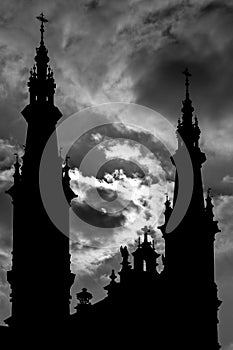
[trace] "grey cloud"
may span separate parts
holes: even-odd
[[[217,234],[216,239],[215,247],[216,255],[216,275],[219,280],[224,280],[232,276],[233,272],[233,219],[232,215],[233,209],[233,196],[220,196],[214,199],[214,205],[215,203],[214,211],[216,219],[219,221],[219,225],[221,232]]]
[[[232,184],[233,182],[233,176],[227,175],[223,177],[222,182],[227,183],[228,183]]]

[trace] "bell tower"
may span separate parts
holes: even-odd
[[[217,323],[218,323],[217,314],[220,303],[217,297],[217,287],[215,281],[214,246],[215,234],[220,231],[214,217],[212,209],[213,207],[209,191],[208,191],[205,204],[201,169],[203,164],[206,160],[206,156],[200,149],[199,141],[201,132],[198,123],[198,118],[193,116],[194,109],[190,98],[189,87],[189,79],[191,76],[187,68],[183,73],[185,76],[185,98],[182,102],[182,117],[178,119],[177,131],[178,147],[177,151],[171,158],[173,165],[176,166],[176,159],[182,157],[183,147],[187,149],[192,163],[193,171],[193,187],[191,199],[186,213],[180,224],[171,233],[166,233],[166,227],[174,207],[175,207],[179,188],[183,184],[179,182],[178,174],[176,170],[173,204],[173,209],[169,199],[167,198],[165,204],[165,221],[163,225],[159,227],[162,231],[165,242],[165,258],[163,258],[164,268],[163,274],[166,285],[164,294],[166,302],[167,311],[171,316],[169,320],[170,324],[171,335],[176,339],[179,329],[182,323],[182,332],[186,334],[188,339],[192,339],[192,344],[193,348],[203,348],[207,347],[215,350],[219,350]],[[187,348],[187,344],[182,344],[179,339],[179,344],[180,348]],[[186,324],[185,320],[189,320]]]
[[[24,328],[50,330],[52,326],[57,328],[65,326],[69,317],[70,297],[70,289],[72,282],[70,270],[69,237],[69,221],[67,213],[67,235],[62,234],[54,225],[50,219],[43,205],[40,193],[39,180],[39,172],[41,157],[47,141],[55,131],[57,122],[63,116],[58,108],[54,105],[55,83],[52,70],[48,64],[49,60],[48,51],[44,42],[44,26],[48,21],[43,14],[36,18],[40,21],[40,30],[41,36],[39,46],[36,50],[35,63],[31,70],[28,84],[29,92],[29,103],[21,112],[27,123],[27,128],[25,152],[22,158],[22,166],[16,158],[14,184],[8,192],[13,200],[13,258],[12,269],[9,273],[8,277],[11,287],[12,316],[5,321],[10,326],[17,329]],[[57,171],[62,175],[62,165],[58,153],[57,139],[55,135],[53,139],[53,154]],[[56,203],[56,197],[53,202]]]

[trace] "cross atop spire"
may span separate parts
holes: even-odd
[[[187,67],[186,68],[186,69],[181,73],[185,75],[185,79],[186,93],[186,98],[189,98],[189,77],[193,76],[192,75],[189,71]]]
[[[35,17],[41,22],[40,33],[41,31],[41,40],[40,44],[43,45],[44,45],[44,24],[48,22],[48,21],[44,16],[43,11],[39,16]]]
[[[148,243],[148,234],[150,235],[154,235],[155,233],[154,228],[153,230],[152,226],[146,226],[141,229],[141,230],[144,234],[144,243]]]

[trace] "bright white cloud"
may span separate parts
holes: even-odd
[[[166,173],[162,166],[161,162],[148,150],[144,146],[119,139],[121,140],[111,140],[105,144],[105,148],[101,143],[99,147],[100,152],[104,152],[106,160],[119,158],[136,163],[143,169],[146,176],[142,178],[136,173],[128,177],[122,169],[116,170],[112,173],[105,174],[104,179],[99,180],[92,176],[84,176],[77,168],[70,172],[72,190],[79,196],[74,200],[83,205],[87,203],[99,211],[104,210],[104,211],[123,215],[125,219],[124,223],[121,227],[110,229],[93,228],[88,227],[80,232],[80,227],[72,226],[72,240],[77,247],[73,249],[72,256],[72,268],[77,274],[93,273],[103,264],[105,260],[114,256],[118,252],[120,245],[132,245],[138,237],[138,230],[147,225],[153,225],[156,231],[157,236],[161,237],[161,233],[156,227],[164,221],[162,213],[164,209],[165,193],[167,192],[172,199],[173,183],[166,182]],[[106,191],[117,192],[117,199],[110,202],[101,197],[95,189],[101,189]],[[160,250],[165,249],[161,238],[158,245]]]

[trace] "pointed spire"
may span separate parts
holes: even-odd
[[[44,16],[43,11],[39,16],[35,17],[41,22],[40,33],[41,31],[41,39],[40,44],[41,46],[44,45],[44,24],[48,22],[48,21]]]
[[[36,17],[41,23],[40,30],[41,34],[40,43],[39,47],[36,48],[35,64],[30,72],[30,75],[28,84],[30,95],[30,103],[33,104],[37,102],[43,102],[43,103],[47,102],[53,105],[54,103],[54,97],[56,86],[53,75],[53,72],[51,68],[48,64],[50,60],[48,55],[48,51],[45,45],[44,40],[44,24],[48,22],[43,13],[42,12],[40,16]]]
[[[178,119],[177,132],[176,130],[178,142],[178,148],[182,148],[184,144],[188,148],[189,152],[195,151],[199,148],[200,128],[199,128],[197,116],[195,116],[193,121],[193,113],[194,109],[192,105],[192,101],[190,98],[190,90],[189,92],[190,80],[191,75],[187,67],[182,73],[185,75],[185,98],[182,102],[182,107],[181,109],[182,113],[182,117]],[[205,161],[204,155],[200,155],[200,159],[202,163]]]
[[[182,121],[182,127],[183,125],[186,129],[188,128],[192,128],[192,119],[193,115],[192,114],[194,110],[194,109],[192,106],[192,101],[190,100],[189,93],[189,84],[190,86],[189,77],[191,77],[192,76],[187,67],[186,69],[181,73],[185,75],[185,85],[186,89],[185,94],[185,100],[182,101],[183,106],[181,110],[183,112]]]
[[[186,69],[181,73],[185,75],[185,79],[186,93],[186,99],[189,99],[189,85],[190,85],[189,81],[189,77],[193,76],[192,75],[189,71],[187,67],[186,68]]]
[[[47,75],[48,63],[49,62],[48,51],[45,46],[44,41],[44,23],[48,22],[48,21],[44,16],[42,12],[41,15],[37,17],[36,18],[41,22],[41,26],[40,29],[41,35],[40,46],[36,50],[37,53],[35,57],[35,61],[37,62],[37,78],[40,80],[45,80]]]

